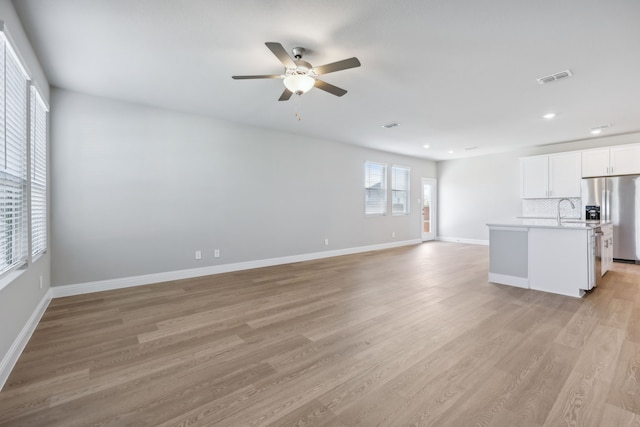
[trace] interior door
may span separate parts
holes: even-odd
[[[422,241],[435,240],[436,234],[436,198],[437,194],[436,179],[422,178]]]

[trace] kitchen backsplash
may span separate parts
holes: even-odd
[[[557,213],[558,199],[522,199],[522,216],[527,217],[543,217],[556,218]],[[560,210],[562,218],[581,218],[582,214],[582,206],[580,198],[570,198],[576,208],[572,208],[570,203],[563,200]]]

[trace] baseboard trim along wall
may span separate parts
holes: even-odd
[[[493,273],[489,273],[488,278],[489,282],[501,284],[511,285],[511,286],[529,289],[530,287],[528,278],[525,278],[507,275]]]
[[[236,263],[159,273],[82,283],[76,284],[56,286],[51,287],[52,297],[56,298],[145,285],[156,283],[178,280],[244,270],[326,258],[405,246],[423,243],[418,239],[403,241],[320,252]]]
[[[46,310],[52,298],[51,291],[50,289],[44,296],[18,335],[8,351],[0,361],[0,391],[2,389],[19,358],[36,328],[39,322]]]
[[[462,238],[450,237],[446,237],[438,236],[435,240],[446,242],[458,243],[473,244],[480,245],[484,245],[488,246],[489,244],[489,240],[470,239]]]

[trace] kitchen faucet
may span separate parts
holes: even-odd
[[[563,198],[559,200],[557,206],[557,222],[559,226],[561,224],[561,220],[560,207],[561,203],[566,200],[567,201],[571,204],[571,208],[574,209],[575,209],[575,205],[574,204],[571,200],[566,198]]]

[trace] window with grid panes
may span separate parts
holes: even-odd
[[[27,256],[27,179],[27,133],[28,75],[10,44],[3,29],[0,35],[0,196],[0,274],[26,262]]]
[[[365,213],[368,215],[385,215],[387,212],[387,184],[387,165],[373,162],[365,162]]]
[[[47,247],[47,208],[46,204],[47,176],[46,161],[47,155],[47,107],[34,86],[31,86],[31,99],[30,103],[31,109],[30,138],[31,152],[30,150],[31,169],[30,174],[31,178],[30,182],[31,198],[31,250],[33,259],[46,251]]]
[[[392,215],[404,215],[409,214],[409,201],[410,179],[410,167],[392,166],[392,190],[391,194],[392,200]]]

